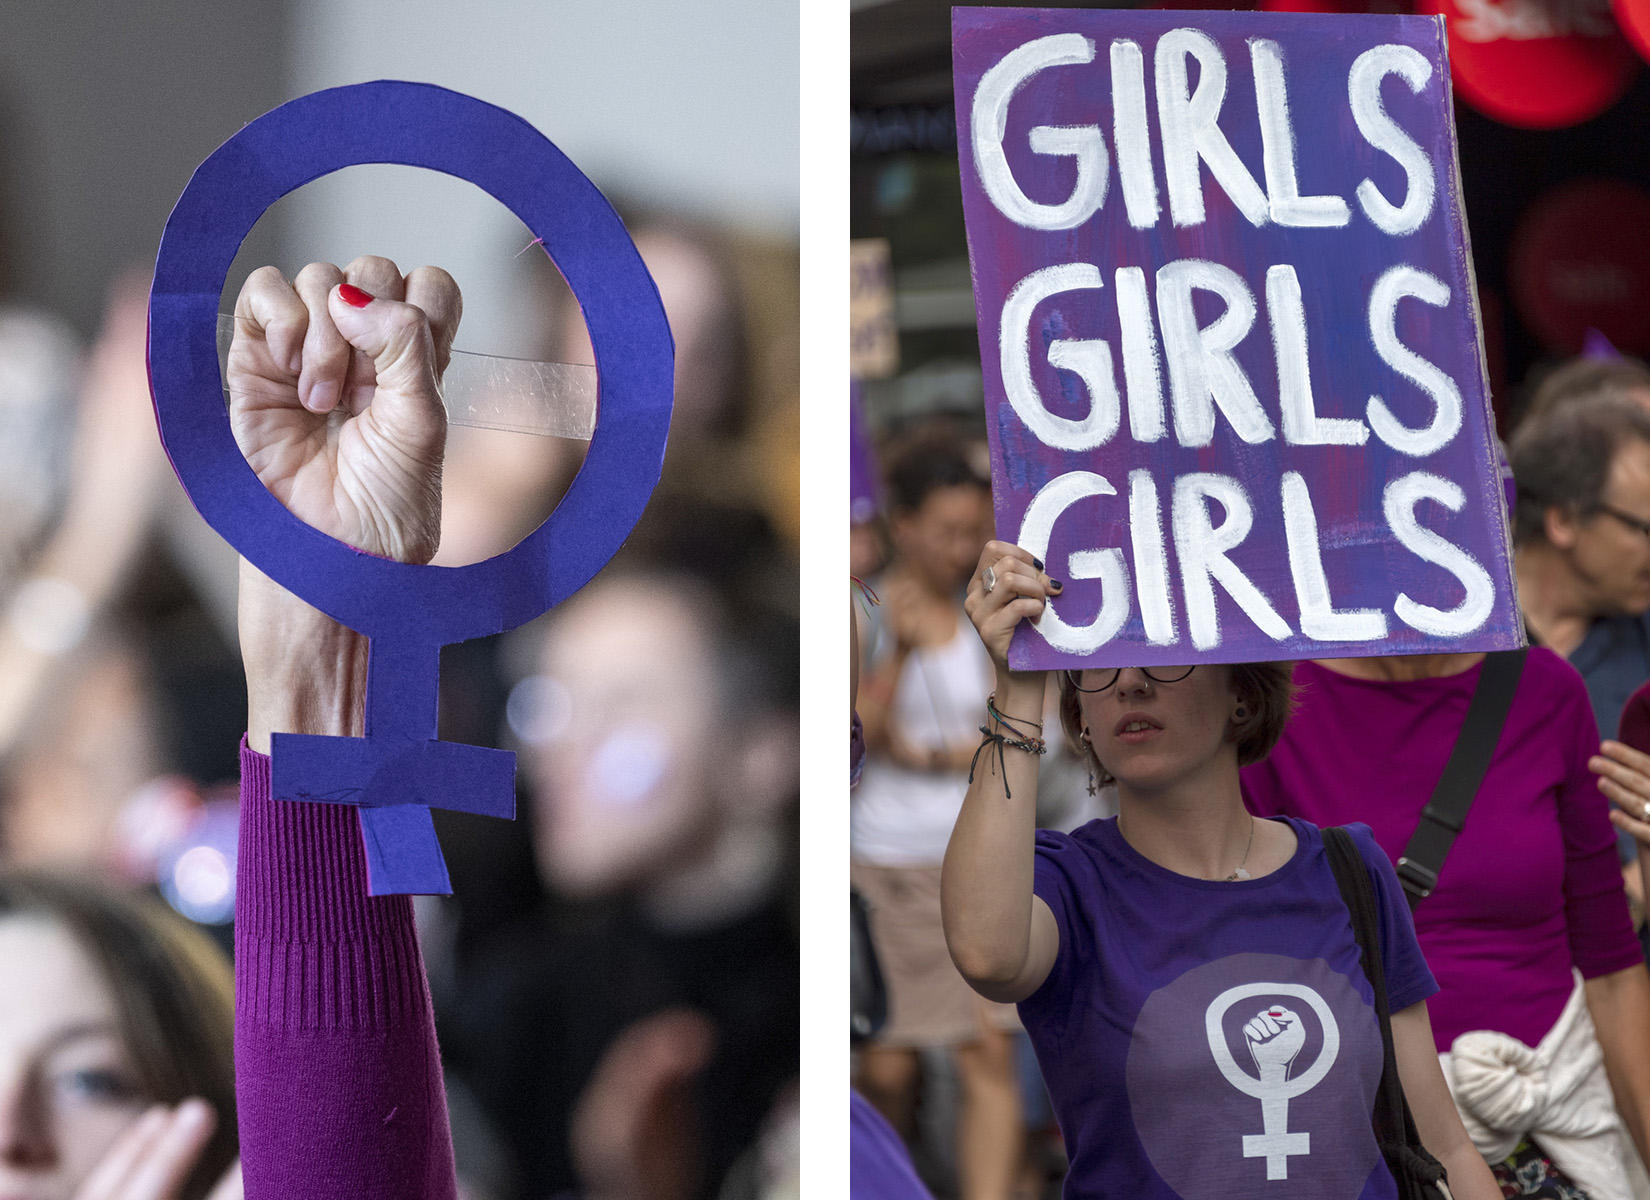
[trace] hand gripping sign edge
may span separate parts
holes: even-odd
[[[440,646],[506,630],[538,616],[586,584],[621,546],[659,480],[672,405],[673,346],[658,292],[620,220],[593,184],[544,136],[512,112],[427,83],[378,81],[315,92],[284,104],[242,128],[198,167],[167,221],[158,252],[149,310],[148,359],[151,391],[163,445],[189,498],[213,528],[268,577],[371,640],[365,738],[275,734],[272,746],[272,795],[358,805],[372,894],[451,891],[427,809],[431,806],[513,816],[513,753],[436,741],[436,693]],[[598,421],[583,465],[559,505],[538,528],[505,554],[461,568],[396,563],[360,552],[306,525],[267,491],[239,451],[223,404],[215,334],[219,298],[239,245],[266,209],[290,191],[342,167],[369,163],[418,166],[465,179],[501,201],[540,239],[579,301],[599,369]]]

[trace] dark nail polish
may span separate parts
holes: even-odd
[[[1044,564],[1041,559],[1034,557],[1032,561],[1035,568],[1039,571],[1044,571]]]
[[[1057,579],[1051,579],[1049,585],[1049,590],[1057,593],[1063,591],[1063,582]]]
[[[375,298],[371,294],[348,283],[339,284],[339,297],[352,307],[363,308],[370,304]]]

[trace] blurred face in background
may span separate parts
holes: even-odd
[[[989,538],[990,491],[976,484],[958,484],[931,489],[916,508],[898,513],[891,518],[891,533],[901,562],[937,593],[951,593],[965,585],[978,559],[983,542]]]
[[[567,896],[591,896],[640,886],[676,862],[690,859],[713,837],[716,825],[714,772],[723,743],[721,684],[709,639],[697,615],[696,602],[653,580],[622,577],[597,581],[561,610],[543,645],[538,675],[518,686],[511,705],[532,710],[521,722],[514,712],[510,720],[527,744],[521,756],[533,796],[537,859],[546,885]]]
[[[32,720],[0,783],[0,845],[9,864],[66,867],[107,864],[117,848],[116,821],[122,806],[141,785],[162,771],[151,696],[144,678],[145,666],[129,648],[118,642],[89,643]]]
[[[77,1188],[123,1130],[141,1114],[148,1102],[118,1030],[116,1006],[106,982],[69,932],[51,918],[34,914],[0,916],[0,1200],[71,1200]]]
[[[740,300],[733,275],[717,255],[727,253],[708,245],[689,232],[644,227],[634,231],[633,240],[659,292],[674,344],[674,389],[671,425],[672,439],[700,443],[739,422],[745,347]],[[569,363],[591,363],[594,359],[587,328],[576,305],[565,306],[557,357]]]
[[[1629,520],[1650,524],[1650,443],[1634,438],[1616,448],[1600,500],[1610,510],[1549,519],[1548,537],[1565,555],[1578,581],[1585,589],[1594,613],[1601,615],[1635,615],[1650,609],[1650,538]]]

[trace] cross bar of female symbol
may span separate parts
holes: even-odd
[[[369,645],[366,734],[360,738],[283,733],[272,734],[271,793],[276,799],[356,805],[366,859],[369,894],[451,894],[451,885],[430,814],[431,807],[513,819],[515,756],[512,752],[430,739],[425,731],[434,728],[440,648],[375,639]]]

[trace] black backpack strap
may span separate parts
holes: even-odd
[[[1435,889],[1445,857],[1464,822],[1489,766],[1509,712],[1529,650],[1527,646],[1516,650],[1492,652],[1486,656],[1467,712],[1446,767],[1422,814],[1416,829],[1395,865],[1412,909]]]
[[[1393,1043],[1375,899],[1367,868],[1350,834],[1338,826],[1321,830],[1326,853],[1342,897],[1351,916],[1352,928],[1359,946],[1363,971],[1372,988],[1383,1044],[1383,1069],[1373,1120],[1376,1139],[1385,1152],[1390,1147],[1420,1145],[1419,1136],[1403,1094]]]

